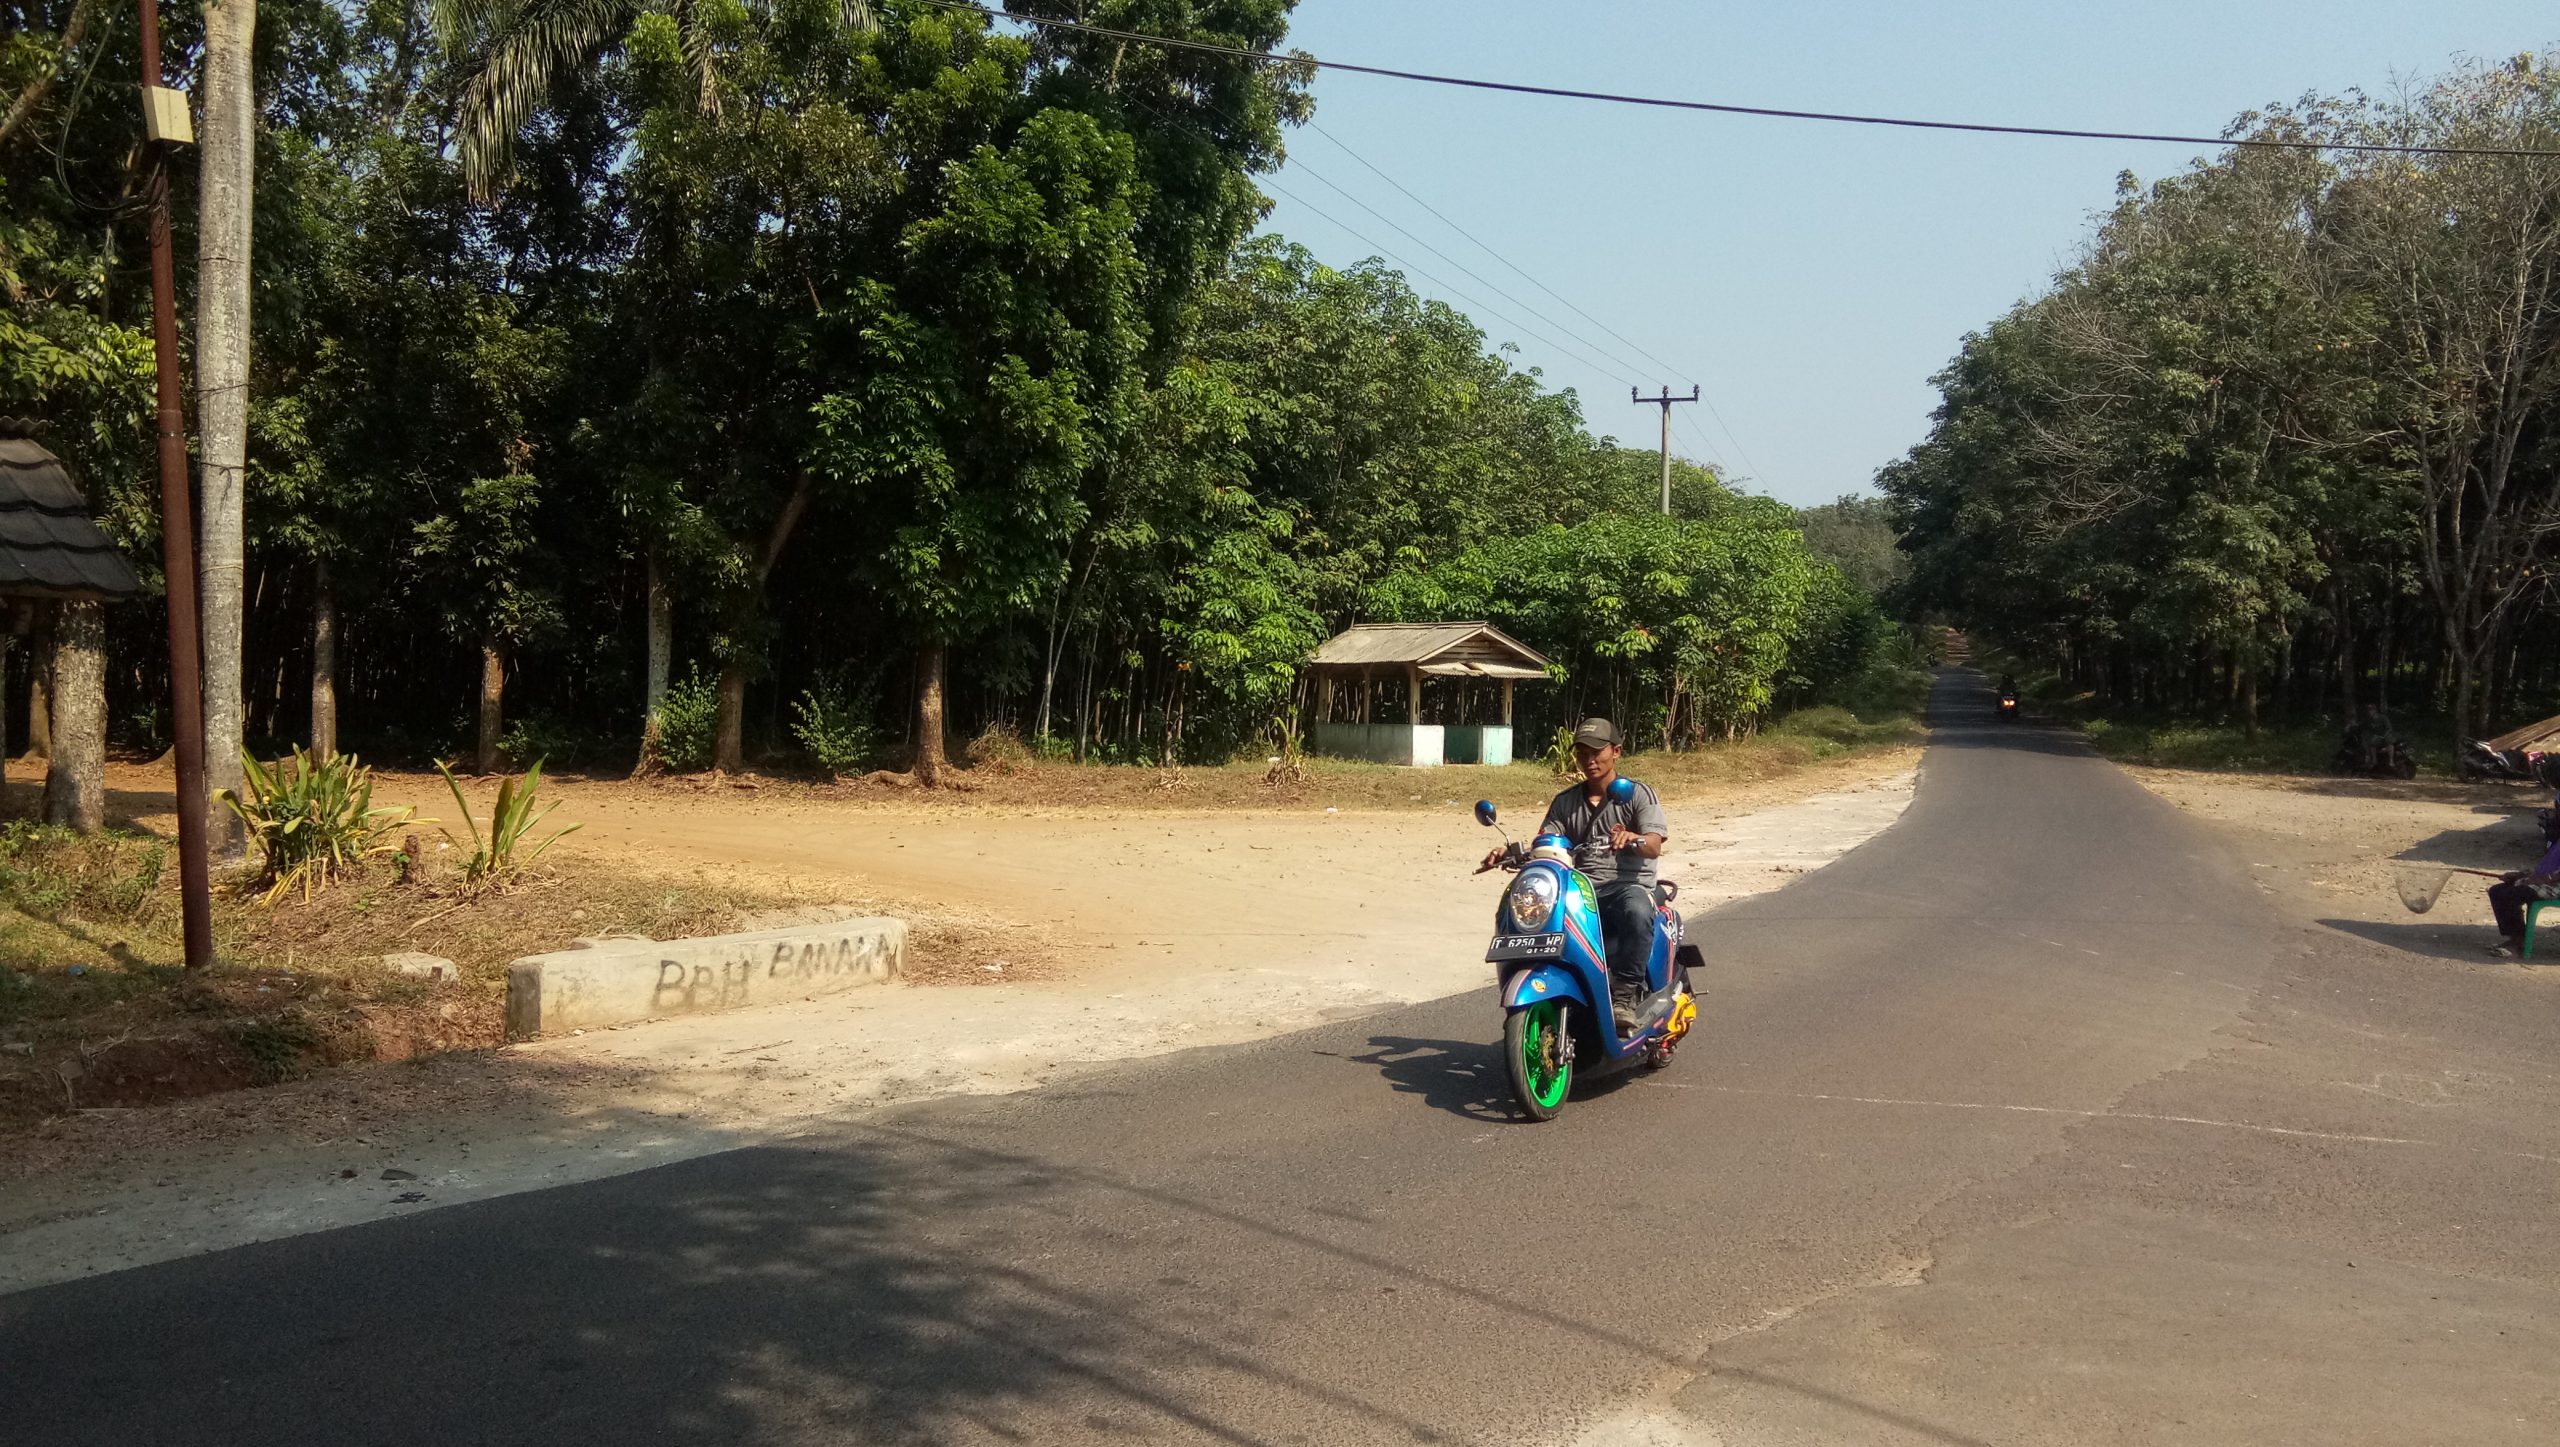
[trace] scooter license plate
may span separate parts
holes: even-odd
[[[1560,958],[1564,952],[1565,936],[1559,933],[1506,936],[1495,941],[1488,951],[1486,958],[1489,962]]]

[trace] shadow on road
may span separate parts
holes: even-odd
[[[1510,1121],[1516,1119],[1498,1047],[1492,1043],[1375,1035],[1367,1053],[1344,1057],[1376,1068],[1397,1092],[1418,1095],[1426,1105],[1479,1121]]]
[[[2486,965],[2500,962],[2486,951],[2497,941],[2492,928],[2454,924],[2390,923],[2331,918],[2316,921],[2321,926],[2405,953],[2473,965]],[[2542,952],[2550,956],[2549,945]]]
[[[784,1440],[901,1443],[1169,1437],[1250,1445],[1294,1438],[1263,1430],[1275,1407],[1412,1442],[1451,1441],[1425,1422],[1260,1359],[1255,1339],[1290,1307],[1256,1310],[1191,1261],[1076,1208],[1098,1183],[1074,1168],[899,1132],[824,1148],[751,1148],[611,1180],[460,1206],[405,1222],[268,1245],[0,1298],[0,1340],[13,1384],[8,1416],[46,1442],[646,1442],[711,1445]],[[1081,1269],[1098,1253],[1157,1261],[1150,1285],[1133,1293]],[[1110,1205],[1202,1220],[1202,1202],[1121,1197]]]

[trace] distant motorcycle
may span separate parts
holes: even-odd
[[[2350,746],[2342,747],[2332,761],[2331,772],[2366,777],[2414,778],[2417,771],[2417,760],[2413,749],[2406,743],[2397,739],[2389,739],[2361,748]]]
[[[2016,693],[2005,691],[1997,696],[1997,712],[2000,722],[2013,723],[2018,721],[2020,717],[2019,703]]]

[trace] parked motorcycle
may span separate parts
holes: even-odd
[[[2416,755],[2410,745],[2397,739],[2387,739],[2362,748],[2342,747],[2333,758],[2331,772],[2374,777],[2414,778],[2417,771]]]
[[[2517,750],[2499,750],[2480,740],[2463,739],[2456,756],[2456,776],[2461,779],[2533,781],[2541,778],[2540,761],[2548,755]]]
[[[1658,886],[1648,970],[1649,993],[1639,1005],[1634,1032],[1621,1037],[1614,1018],[1606,950],[1593,886],[1573,864],[1573,842],[1561,835],[1539,835],[1526,850],[1509,836],[1499,868],[1517,872],[1496,909],[1495,933],[1485,959],[1494,966],[1505,1017],[1503,1052],[1510,1086],[1523,1111],[1534,1121],[1550,1120],[1563,1109],[1576,1078],[1601,1077],[1638,1066],[1664,1067],[1698,1016],[1690,972],[1704,963],[1698,948],[1685,942],[1681,917],[1672,907],[1678,886],[1666,881]],[[1474,808],[1480,824],[1499,829],[1494,805],[1482,800]],[[1633,782],[1620,777],[1611,784],[1611,798],[1623,803],[1633,795]]]

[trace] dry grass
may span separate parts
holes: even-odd
[[[471,888],[450,868],[402,881],[386,864],[354,874],[313,896],[262,907],[237,879],[216,887],[217,966],[192,978],[182,968],[175,872],[142,867],[159,854],[158,840],[123,834],[85,840],[21,826],[0,837],[0,1121],[103,1106],[140,1105],[279,1080],[348,1061],[401,1058],[502,1044],[505,966],[521,956],[569,947],[578,937],[629,933],[664,939],[732,931],[764,909],[848,903],[911,919],[910,975],[922,983],[973,984],[1041,977],[1048,961],[1003,941],[999,922],[857,900],[818,887],[762,884],[752,890],[714,877],[668,878],[582,863],[577,869],[530,877],[503,889]],[[459,979],[443,983],[389,972],[379,958],[410,950],[454,961]]]
[[[750,779],[674,776],[631,784],[633,790],[711,793],[747,789],[786,799],[991,810],[1090,809],[1118,811],[1336,808],[1349,812],[1445,806],[1451,800],[1489,799],[1507,811],[1548,800],[1563,782],[1539,762],[1525,761],[1502,767],[1455,765],[1428,770],[1307,756],[1299,777],[1275,782],[1269,759],[1249,758],[1218,766],[1145,767],[1088,765],[1034,758],[1024,751],[972,746],[972,766],[954,773],[951,787],[927,791],[902,774],[823,782],[760,774]],[[1816,709],[1751,738],[1675,753],[1648,751],[1630,755],[1621,768],[1669,795],[1783,778],[1827,759],[1915,742],[1919,729],[1906,718],[1865,725],[1838,709]],[[581,790],[613,793],[619,780],[582,781]]]

